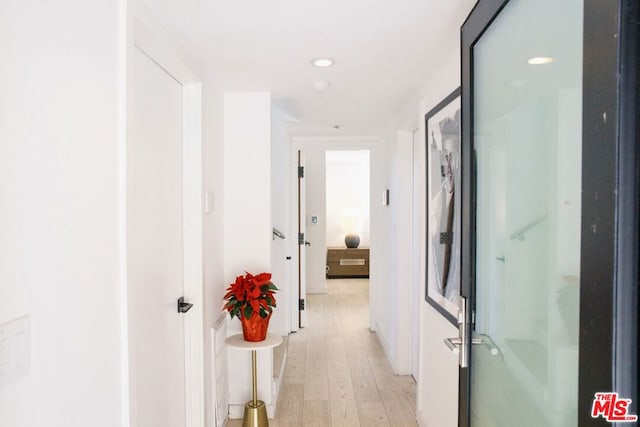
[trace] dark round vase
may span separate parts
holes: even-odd
[[[345,243],[347,248],[356,248],[359,246],[360,242],[360,237],[356,234],[347,234],[345,237]]]

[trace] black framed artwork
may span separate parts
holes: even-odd
[[[426,161],[427,240],[426,273],[426,301],[448,320],[457,326],[457,317],[460,305],[461,219],[461,91],[459,87],[450,94],[425,115]]]

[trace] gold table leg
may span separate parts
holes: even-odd
[[[264,402],[257,399],[257,361],[256,350],[252,350],[252,400],[245,403],[243,423],[243,427],[268,427],[269,424],[266,410],[266,406]]]

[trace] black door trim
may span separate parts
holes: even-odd
[[[475,310],[474,304],[475,264],[476,231],[475,216],[476,200],[475,196],[476,192],[474,179],[476,168],[473,143],[473,69],[473,46],[498,15],[509,0],[480,0],[476,5],[461,28],[461,64],[462,142],[462,166],[461,173],[462,185],[461,189],[462,209],[461,286],[461,294],[468,299],[467,320],[467,330],[472,332],[471,317],[471,312]],[[459,368],[459,402],[458,426],[463,427],[468,427],[470,423],[470,395],[471,385],[470,370],[466,368]],[[472,357],[471,344],[468,342],[469,367],[473,362]]]
[[[582,224],[579,404],[579,426],[602,425],[602,419],[592,419],[590,412],[595,393],[599,391],[617,391],[624,397],[633,399],[632,413],[637,413],[638,353],[638,195],[637,112],[638,6],[636,1],[625,0],[615,1],[585,0],[584,30],[583,125],[583,211]]]
[[[613,391],[613,356],[614,334],[613,325],[615,288],[615,222],[617,150],[617,67],[617,19],[619,11],[617,2],[586,0],[584,13],[583,92],[582,214],[581,225],[580,320],[578,421],[581,426],[601,424],[602,419],[594,420],[590,414],[595,392]],[[591,371],[585,376],[587,368]]]

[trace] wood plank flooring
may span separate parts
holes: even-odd
[[[364,426],[416,426],[415,416],[416,384],[411,376],[398,376],[394,374],[375,333],[368,330],[369,307],[368,279],[335,279],[327,281],[328,291],[325,295],[307,295],[308,326],[289,338],[288,358],[278,404],[276,418],[270,421],[270,427],[329,426]],[[243,420],[229,420],[227,427],[240,427]]]

